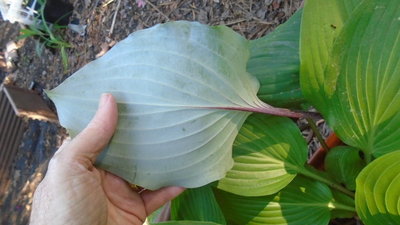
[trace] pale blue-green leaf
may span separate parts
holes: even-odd
[[[119,118],[117,129],[108,147],[102,153],[96,162],[98,166],[148,189],[156,189],[163,186],[176,185],[187,187],[198,187],[222,178],[233,165],[232,154],[232,144],[242,124],[250,113],[244,111],[262,111],[275,109],[257,98],[256,94],[259,86],[257,80],[245,71],[249,54],[248,49],[248,41],[230,29],[224,26],[211,27],[194,22],[179,21],[164,24],[134,33],[119,43],[102,57],[90,63],[71,76],[59,86],[47,93],[56,104],[61,124],[67,128],[73,137],[80,132],[88,123],[96,110],[99,96],[105,92],[112,93],[118,102]]]
[[[356,191],[356,206],[357,212],[362,221],[367,225],[400,225],[400,151],[398,150],[387,154],[377,159],[371,163],[364,169],[361,172],[357,178],[356,183],[357,186]]]
[[[304,101],[300,88],[299,79],[299,68],[300,64],[299,55],[300,24],[301,20],[302,10],[300,9],[286,22],[278,27],[272,32],[263,37],[256,40],[250,41],[250,58],[247,67],[247,71],[258,79],[261,85],[258,93],[258,97],[269,104],[276,106],[294,108]]]
[[[227,174],[225,178],[221,179],[218,184],[218,188],[236,194],[244,196],[260,196],[272,194],[278,192],[292,181],[299,171],[301,171],[307,159],[307,145],[298,128],[294,122],[287,118],[261,115],[252,115],[246,121],[240,130],[233,147],[234,166]]]

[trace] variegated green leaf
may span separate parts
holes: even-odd
[[[328,173],[339,183],[343,184],[350,190],[354,191],[356,187],[355,180],[360,171],[365,167],[365,162],[360,156],[360,150],[349,146],[337,146],[337,147],[330,149],[325,159],[325,168]]]
[[[227,173],[226,177],[219,181],[218,188],[236,194],[246,196],[260,196],[272,194],[278,192],[292,181],[300,170],[304,170],[304,165],[307,159],[307,145],[298,128],[294,122],[287,118],[259,115],[251,115],[242,127],[235,141],[233,150],[234,164],[233,168]]]
[[[276,194],[267,196],[253,197],[247,197],[233,194],[219,190],[216,194],[217,199],[220,204],[228,223],[232,225],[262,225],[266,224],[273,225],[277,224],[282,225],[302,225],[306,224],[319,225],[327,225],[330,220],[330,210],[340,208],[344,210],[354,211],[354,208],[333,202],[333,196],[328,186],[324,184],[298,175],[289,185]]]
[[[331,189],[333,195],[333,199],[332,202],[334,205],[336,204],[348,206],[348,207],[353,209],[354,210],[342,209],[342,207],[337,207],[331,210],[331,219],[338,218],[352,218],[357,215],[356,214],[355,209],[355,204],[354,197],[352,197],[334,189]]]
[[[203,221],[214,222],[220,224],[226,224],[226,222],[219,205],[216,200],[212,188],[213,185],[210,184],[205,186],[193,189],[188,189],[183,193],[176,198],[171,202],[171,220],[186,220]]]
[[[361,172],[356,181],[357,188],[356,191],[356,205],[357,213],[365,225],[400,225],[400,151],[395,151],[385,155],[377,159],[370,164],[363,170]]]
[[[300,46],[300,84],[304,97],[320,111],[326,115],[327,113],[327,96],[325,88],[331,88],[331,84],[327,84],[325,71],[330,55],[334,41],[351,13],[361,1],[357,0],[305,0],[301,25]]]
[[[343,141],[347,144],[360,149],[364,151],[368,161],[373,156],[378,157],[397,149],[400,144],[400,25],[399,17],[400,13],[400,3],[396,0],[364,0],[343,28],[335,43],[329,65],[327,69],[327,76],[336,78],[331,80],[332,88],[329,103],[330,115],[327,119],[329,124]]]
[[[250,58],[247,67],[248,72],[256,77],[260,82],[260,88],[258,92],[258,97],[262,100],[274,106],[287,107],[294,108],[304,101],[300,88],[299,79],[299,69],[300,65],[299,54],[300,24],[301,20],[302,10],[300,9],[286,22],[278,27],[272,32],[263,37],[256,40],[250,41]]]

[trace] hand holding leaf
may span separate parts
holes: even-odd
[[[142,224],[149,214],[182,192],[184,188],[176,187],[169,187],[154,191],[144,191],[137,193],[122,179],[112,174],[93,166],[93,161],[112,136],[117,123],[117,111],[115,99],[110,94],[102,96],[98,112],[86,128],[70,142],[63,145],[51,160],[46,176],[37,189],[34,196],[30,225],[44,224]]]

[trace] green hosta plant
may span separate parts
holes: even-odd
[[[113,139],[97,160],[97,165],[145,188],[154,189],[169,185],[179,185],[191,188],[170,203],[171,220],[162,224],[326,224],[332,219],[358,217],[366,224],[400,224],[400,194],[399,157],[400,141],[400,6],[397,0],[307,0],[303,8],[273,32],[260,39],[248,41],[225,26],[212,27],[193,22],[171,22],[134,33],[118,44],[101,58],[85,66],[48,94],[56,104],[61,123],[74,136],[82,130],[94,114],[99,96],[104,92],[112,93],[117,99],[119,111],[119,124]],[[307,145],[294,121],[286,117],[309,117],[310,113],[294,110],[301,107],[302,103],[311,104],[317,109],[346,145],[331,150],[325,160],[325,171],[318,171],[307,164]]]

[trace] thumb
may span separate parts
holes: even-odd
[[[91,165],[95,160],[95,159],[102,149],[107,145],[115,131],[117,124],[118,118],[118,111],[116,102],[114,98],[111,94],[106,93],[101,96],[97,112],[91,121],[84,130],[80,133],[69,143],[67,149],[63,152],[68,155],[67,157],[71,159],[77,159],[86,161],[90,159]]]

